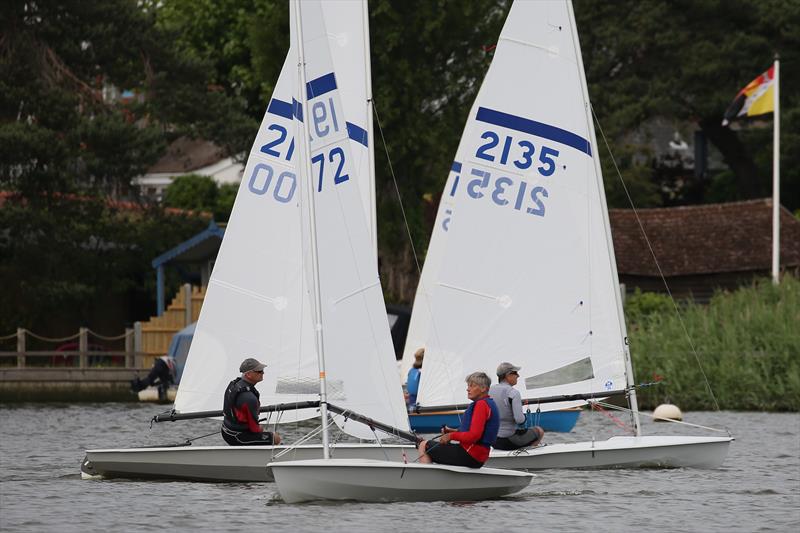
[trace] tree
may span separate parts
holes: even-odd
[[[800,106],[797,90],[800,43],[800,4],[791,0],[772,0],[754,3],[738,0],[621,0],[609,3],[592,0],[575,0],[575,9],[592,104],[615,152],[632,153],[642,149],[624,145],[630,140],[626,135],[658,117],[695,125],[721,153],[735,180],[733,186],[704,182],[703,189],[728,192],[713,199],[719,201],[770,195],[771,189],[771,141],[768,131],[748,129],[737,131],[721,126],[722,114],[740,88],[769,67],[775,53],[780,53],[783,65],[781,85],[782,103],[782,201],[792,208],[800,205],[800,154],[790,148],[800,134],[797,118]],[[629,163],[622,166],[623,174],[636,166]]]
[[[247,118],[236,101],[210,87],[205,63],[173,48],[173,35],[156,27],[154,10],[148,4],[127,0],[92,2],[43,0],[38,2],[15,0],[3,8],[0,25],[0,186],[21,193],[32,202],[44,201],[50,192],[100,192],[117,196],[136,192],[130,190],[130,181],[155,162],[171,139],[183,134],[210,139],[236,153],[243,151],[254,135],[255,122]],[[114,94],[127,89],[126,97]]]
[[[176,177],[166,189],[163,202],[165,206],[185,209],[190,210],[199,210],[212,211],[216,208],[218,199],[218,188],[213,179],[207,176],[202,176],[193,174]]]
[[[0,191],[0,278],[8,280],[0,297],[0,324],[5,332],[21,325],[46,334],[68,320],[86,320],[103,315],[103,305],[112,302],[129,312],[121,321],[145,318],[154,308],[153,275],[150,260],[207,225],[207,220],[167,216],[160,210],[117,201],[135,194],[130,181],[155,162],[172,139],[180,135],[202,136],[236,152],[243,152],[254,136],[257,123],[245,115],[241,102],[215,89],[209,81],[207,65],[200,59],[182,54],[173,45],[175,36],[156,26],[154,2],[127,0],[88,2],[75,0],[10,0],[0,10]]]
[[[167,215],[158,207],[143,208],[135,204],[112,202],[90,197],[69,197],[61,195],[52,197],[48,208],[33,209],[20,197],[6,198],[0,213],[0,278],[7,281],[0,293],[0,332],[9,333],[22,326],[42,334],[60,335],[73,333],[78,326],[98,326],[110,314],[119,318],[107,326],[114,332],[120,331],[125,322],[148,317],[154,312],[155,276],[150,263],[153,258],[207,226],[208,220],[177,214]]]

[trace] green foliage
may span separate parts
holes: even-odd
[[[190,174],[177,177],[165,190],[163,202],[165,206],[185,209],[189,210],[208,211],[212,211],[216,208],[218,197],[218,188],[213,179],[207,176],[202,176],[194,174]]]
[[[207,65],[189,54],[183,55],[174,46],[174,35],[156,26],[155,12],[148,3],[129,0],[109,0],[102,2],[64,2],[53,0],[32,2],[13,0],[3,9],[0,28],[0,188],[18,192],[32,202],[42,202],[48,194],[87,190],[116,197],[136,194],[130,188],[131,178],[141,174],[156,161],[173,137],[190,134],[212,140],[234,153],[243,152],[252,139],[258,123],[243,114],[243,104],[210,86]],[[132,90],[133,99],[107,97],[109,89]]]
[[[56,325],[68,319],[83,325],[103,311],[103,306],[116,299],[152,302],[155,294],[155,277],[149,261],[207,226],[207,220],[165,214],[160,209],[140,207],[134,204],[115,204],[92,198],[70,198],[62,196],[53,198],[50,205],[34,207],[19,199],[7,199],[0,212],[0,274],[0,279],[13,281],[4,285],[0,295],[0,331],[7,332],[24,327],[40,333],[51,332]],[[131,320],[148,318],[149,312],[143,316],[131,316]],[[147,312],[155,306],[147,305]]]
[[[716,407],[705,382],[704,373],[721,409],[740,410],[800,410],[800,280],[786,274],[778,287],[766,280],[736,291],[717,293],[708,306],[688,305],[682,309],[680,319],[661,297],[648,298],[651,304],[642,306],[645,294],[634,300],[634,312],[628,313],[631,347],[635,371],[640,381],[649,381],[656,375],[664,378],[664,384],[643,390],[641,395],[643,406],[651,408],[668,399],[686,409],[712,409]],[[651,312],[640,314],[643,307],[649,307]]]
[[[218,186],[211,177],[191,174],[177,177],[166,189],[163,202],[165,206],[197,211],[212,212],[216,221],[228,221],[238,189],[237,184],[225,184]]]
[[[629,323],[634,324],[641,324],[656,316],[670,313],[674,311],[674,307],[669,296],[663,294],[648,292],[643,292],[637,287],[633,294],[627,297],[625,303],[625,314]]]
[[[216,205],[214,211],[214,218],[218,221],[227,221],[233,208],[234,203],[238,189],[237,184],[224,184],[218,187],[218,192]]]
[[[796,89],[800,80],[800,4],[793,0],[772,0],[754,3],[744,0],[618,0],[614,2],[575,0],[574,5],[592,105],[618,159],[625,181],[641,182],[636,158],[626,160],[628,152],[647,157],[647,146],[634,140],[633,132],[640,131],[657,117],[702,130],[711,144],[721,152],[735,179],[735,186],[715,182],[709,200],[721,201],[768,196],[771,190],[771,128],[734,131],[721,126],[722,114],[742,87],[771,66],[775,52],[781,56],[782,174],[782,202],[793,209],[800,204],[800,152],[792,148],[800,139],[800,94]],[[710,182],[695,183],[691,172],[684,176],[688,187],[699,189],[701,200]],[[627,199],[612,191],[608,201],[613,207],[628,207]],[[633,195],[636,206],[650,205],[650,191],[643,190],[644,196]],[[617,178],[604,160],[607,186]]]

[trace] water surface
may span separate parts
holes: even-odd
[[[575,471],[555,470],[540,472],[528,488],[512,498],[474,503],[411,503],[371,504],[355,503],[286,505],[279,500],[274,483],[214,483],[80,479],[79,466],[86,448],[124,447],[173,443],[210,433],[214,435],[195,441],[201,445],[223,444],[217,434],[218,422],[206,420],[156,424],[151,430],[148,421],[159,407],[133,404],[31,405],[0,405],[0,531],[141,531],[236,530],[243,528],[288,532],[305,531],[421,531],[442,530],[527,532],[534,531],[800,531],[800,414],[686,412],[688,422],[729,429],[736,439],[722,468],[714,470],[679,469]],[[575,431],[587,438],[603,438],[622,431],[601,414],[584,412]],[[643,420],[645,434],[711,434]],[[550,442],[567,441],[575,436],[550,433],[545,438]],[[308,428],[300,426],[283,430],[292,437]]]

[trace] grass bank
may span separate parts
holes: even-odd
[[[651,409],[667,400],[686,410],[715,409],[714,401],[704,378],[704,373],[721,410],[800,411],[800,280],[787,275],[776,288],[767,279],[733,292],[718,292],[707,306],[679,302],[680,319],[667,296],[650,293],[638,293],[628,298],[625,308],[635,374],[638,383],[651,381],[658,375],[664,383],[638,391],[641,407]]]

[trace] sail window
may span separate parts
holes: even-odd
[[[594,374],[590,357],[586,357],[577,361],[553,370],[540,374],[525,378],[525,387],[529,390],[568,384],[593,379]]]
[[[276,384],[275,394],[304,395],[319,395],[320,390],[319,380],[315,378],[297,378],[279,377]],[[345,400],[344,385],[342,380],[334,380],[328,379],[326,382],[326,389],[328,400]]]

